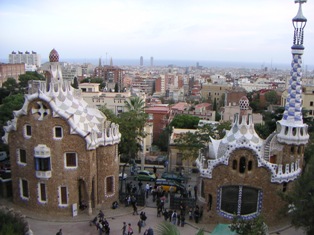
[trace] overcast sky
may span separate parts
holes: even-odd
[[[291,63],[291,48],[293,41],[293,27],[291,21],[298,11],[298,5],[292,0],[227,0],[223,1],[205,0],[63,0],[0,0],[0,59],[7,59],[9,54],[13,51],[35,51],[40,54],[43,60],[47,59],[50,51],[54,48],[58,51],[61,59],[72,58],[88,59],[93,58],[106,57],[116,59],[137,59],[141,56],[148,60],[152,56],[157,60],[190,60],[233,61],[267,63]],[[314,65],[314,0],[309,0],[303,6],[303,14],[308,20],[305,30],[305,37],[304,41],[305,51],[303,58],[305,64]]]

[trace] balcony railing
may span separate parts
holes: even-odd
[[[51,178],[51,171],[36,171],[36,177],[40,179],[47,179]]]

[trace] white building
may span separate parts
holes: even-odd
[[[35,65],[36,67],[40,67],[41,65],[41,56],[35,52],[33,50],[31,53],[27,51],[25,53],[18,51],[17,54],[14,50],[10,55],[9,53],[9,63],[11,64],[24,63],[27,65]]]

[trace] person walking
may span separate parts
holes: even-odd
[[[131,223],[129,223],[128,226],[128,234],[126,235],[133,235],[133,230],[131,226]]]
[[[138,183],[139,189],[140,192],[142,190],[142,186],[143,184],[141,180],[140,179]]]
[[[123,226],[121,230],[122,230],[122,235],[127,235],[126,231],[127,227],[126,222],[123,222]]]
[[[104,216],[104,214],[102,210],[100,210],[98,214],[99,219],[102,220],[103,220]]]
[[[176,225],[177,219],[177,214],[176,210],[174,210],[171,216],[171,222],[175,225]]]
[[[200,208],[196,207],[194,213],[194,217],[195,223],[198,223],[199,221],[200,214],[199,209]]]
[[[149,183],[146,183],[145,190],[146,197],[147,199],[149,194],[150,188],[150,187]]]
[[[99,235],[102,235],[103,233],[103,226],[101,220],[98,224],[97,229],[99,231]]]
[[[188,185],[188,197],[191,198],[192,196],[192,189],[191,185]]]
[[[142,223],[142,226],[143,228],[146,224],[146,222],[145,222],[147,218],[145,212],[142,211],[140,214],[140,219]]]
[[[137,224],[138,226],[138,232],[141,233],[141,229],[143,224],[142,220],[140,219]]]
[[[154,235],[153,229],[150,227],[149,227],[147,235]]]
[[[192,220],[193,216],[193,212],[192,208],[190,208],[188,213],[189,215],[189,220]]]
[[[131,199],[131,201],[133,209],[133,215],[136,215],[134,214],[138,215],[137,206],[137,200],[134,195],[133,195]]]
[[[136,202],[132,204],[133,208],[133,215],[138,215],[137,207]]]
[[[167,209],[165,209],[163,213],[164,219],[166,222],[168,220],[169,214]]]
[[[183,214],[181,214],[181,227],[184,227],[185,221],[185,215]]]
[[[198,188],[196,184],[194,187],[194,195],[196,201],[197,199],[197,188]]]

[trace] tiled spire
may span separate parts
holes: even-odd
[[[293,45],[291,48],[293,57],[291,65],[292,66],[291,71],[291,78],[289,82],[288,95],[284,113],[283,120],[297,124],[303,123],[302,112],[302,88],[301,84],[302,70],[302,56],[304,49],[303,43],[304,33],[304,28],[306,24],[307,20],[303,15],[302,10],[302,3],[306,2],[306,0],[297,0],[294,2],[299,3],[299,9],[297,15],[293,19],[294,32]]]
[[[307,143],[309,136],[308,137],[307,125],[303,123],[302,110],[302,85],[301,81],[302,75],[302,57],[304,49],[303,43],[304,35],[304,28],[306,24],[307,20],[303,15],[302,10],[302,4],[306,2],[306,0],[295,0],[295,3],[299,3],[299,9],[297,14],[292,20],[294,28],[294,33],[293,44],[291,48],[292,50],[291,77],[289,83],[288,90],[288,94],[286,102],[285,109],[282,120],[277,123],[277,136],[279,141],[283,143],[290,144],[303,144]]]

